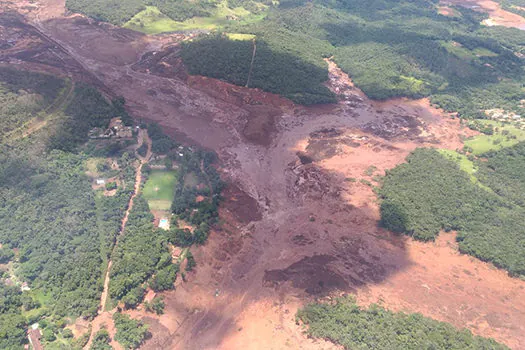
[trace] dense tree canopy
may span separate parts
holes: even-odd
[[[425,317],[419,314],[394,313],[376,305],[365,308],[359,307],[351,297],[338,299],[335,303],[329,304],[316,303],[308,305],[297,313],[298,318],[308,326],[307,333],[313,337],[326,339],[342,345],[346,349],[382,349],[387,350],[400,349],[439,349],[443,350],[458,349],[507,349],[507,347],[492,340],[475,336],[468,330],[457,330],[452,325]]]
[[[402,164],[387,173],[380,194],[382,199],[381,208],[381,222],[383,226],[395,232],[403,232],[422,240],[432,240],[443,230],[447,231],[454,230],[458,231],[459,250],[500,266],[515,274],[525,274],[525,230],[522,223],[525,221],[524,194],[525,173],[522,168],[525,163],[525,145],[521,143],[514,147],[487,154],[488,162],[477,161],[480,170],[476,174],[480,183],[473,182],[468,174],[459,168],[458,163],[446,158],[434,149],[418,149],[409,156],[406,164]]]
[[[127,315],[116,312],[113,316],[113,318],[117,332],[115,338],[119,343],[123,345],[125,349],[137,349],[141,344],[144,340],[148,332],[148,325],[143,324],[142,322],[131,318]]]

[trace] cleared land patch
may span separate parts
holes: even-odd
[[[234,19],[241,19],[247,23],[256,22],[264,17],[264,15],[253,15],[248,11],[241,7],[230,9],[223,2],[216,9],[212,16],[204,17],[195,17],[187,19],[183,21],[177,21],[172,19],[163,13],[155,6],[147,6],[144,10],[139,12],[123,25],[123,27],[148,34],[159,34],[157,33],[200,29],[211,30],[228,24]]]
[[[489,120],[478,120],[485,126],[491,126],[493,130],[493,135],[482,134],[465,141],[465,146],[470,147],[473,154],[478,155],[485,153],[489,151],[494,151],[513,146],[525,140],[525,130],[522,130],[510,124],[506,124],[501,122]]]
[[[173,199],[176,180],[176,171],[157,170],[153,170],[150,174],[146,183],[143,191],[145,199],[146,199],[151,210],[169,210]]]

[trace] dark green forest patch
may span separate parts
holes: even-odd
[[[508,349],[507,347],[491,339],[475,336],[467,329],[457,330],[452,325],[425,317],[420,314],[406,314],[401,312],[395,313],[374,304],[367,308],[359,307],[351,297],[337,299],[333,304],[313,303],[300,310],[297,315],[298,319],[308,326],[307,334],[313,337],[326,339],[341,345],[346,349],[412,349],[416,350],[423,349]]]
[[[203,75],[224,80],[237,85],[246,85],[282,95],[300,104],[313,104],[335,102],[334,96],[323,84],[328,78],[327,70],[304,61],[286,52],[274,50],[264,41],[257,40],[256,44],[257,48],[250,77],[250,68],[252,60],[253,41],[230,40],[225,37],[212,37],[195,41],[184,46],[182,56],[190,74]]]
[[[392,231],[408,234],[419,240],[432,240],[442,231],[458,230],[457,238],[460,251],[490,262],[514,274],[521,275],[525,274],[525,230],[522,224],[525,219],[524,198],[521,190],[525,181],[524,172],[520,172],[525,158],[524,146],[521,142],[515,147],[488,154],[489,162],[476,161],[476,166],[480,169],[475,173],[482,186],[471,181],[469,174],[459,168],[457,163],[445,157],[433,149],[417,149],[407,158],[407,162],[387,172],[380,194],[381,200],[381,224]]]

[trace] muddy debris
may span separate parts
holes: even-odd
[[[309,294],[325,294],[334,290],[345,290],[349,287],[347,282],[330,264],[338,259],[328,255],[315,255],[310,257],[306,257],[281,270],[271,270],[265,271],[263,282],[263,286],[277,288],[281,283],[290,281],[294,288],[302,289]]]

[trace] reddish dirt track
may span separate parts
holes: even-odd
[[[166,293],[166,313],[161,316],[146,314],[141,310],[130,311],[131,316],[143,318],[151,326],[152,337],[143,344],[143,349],[323,349],[336,348],[333,344],[306,338],[294,319],[297,308],[309,301],[343,293],[355,293],[361,304],[378,302],[390,309],[415,312],[470,329],[476,334],[493,337],[515,349],[525,349],[525,283],[471,257],[460,255],[451,235],[442,235],[436,243],[419,243],[377,228],[378,210],[376,197],[370,187],[352,178],[375,182],[365,171],[373,164],[378,175],[400,163],[417,147],[461,148],[463,137],[473,134],[453,119],[430,106],[428,101],[395,100],[379,103],[368,100],[335,65],[330,63],[330,87],[340,95],[341,101],[335,105],[308,107],[296,106],[278,96],[201,77],[186,78],[175,55],[177,37],[168,35],[149,37],[109,26],[92,23],[78,16],[64,18],[60,13],[60,1],[49,0],[25,15],[42,35],[38,40],[54,46],[111,94],[125,96],[129,110],[135,118],[155,121],[180,140],[215,150],[220,155],[222,176],[230,183],[220,213],[224,225],[211,234],[208,244],[193,251],[199,267],[187,275],[187,282],[177,281],[177,290]],[[25,67],[45,67],[42,62],[22,61]],[[153,51],[162,56],[162,60],[150,60]]]

